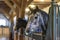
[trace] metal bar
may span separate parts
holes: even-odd
[[[53,16],[53,36],[54,40],[56,40],[56,7],[54,5],[54,8],[53,13],[54,11]]]
[[[58,40],[60,40],[60,34],[59,36],[60,32],[60,10],[58,8],[58,35],[57,33]]]
[[[56,40],[56,6],[53,5],[57,4],[53,2],[56,0],[52,0],[52,5],[51,3],[52,9],[52,14],[53,12],[52,16],[53,20],[52,18],[52,40]]]
[[[52,36],[51,37],[52,39],[51,40],[55,40],[53,38],[55,36],[53,35],[53,22],[54,20],[53,20],[53,16],[55,15],[53,14],[54,12],[53,11],[54,11],[54,6],[53,6],[53,2],[51,3],[51,7],[52,7],[52,13],[51,13],[52,18],[50,18],[51,19],[51,26],[50,27],[51,27],[52,31],[51,31],[52,33],[51,34]],[[53,1],[53,0],[52,1]],[[52,26],[52,27],[51,27]]]

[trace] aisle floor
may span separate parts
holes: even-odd
[[[0,37],[0,40],[9,40],[9,38],[7,37]]]

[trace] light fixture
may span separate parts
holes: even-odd
[[[33,5],[29,5],[30,8],[35,8],[37,6]]]
[[[44,2],[44,0],[39,0],[42,2]]]
[[[32,5],[29,5],[30,8],[34,10],[35,8],[36,10],[36,5],[30,4]]]
[[[30,10],[31,9],[27,8],[26,7],[25,12],[29,12]]]

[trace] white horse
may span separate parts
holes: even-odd
[[[48,19],[48,14],[45,12],[39,9],[40,10],[35,11],[34,9],[33,13],[36,13],[31,15],[33,16],[31,16],[29,21],[28,22],[26,29],[26,31],[30,33],[35,32],[46,32]]]

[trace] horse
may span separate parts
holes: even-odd
[[[31,15],[29,20],[27,24],[26,31],[27,32],[31,34],[32,33],[37,32],[41,32],[46,33],[48,21],[48,14],[37,7],[35,8],[37,9],[32,10],[30,7],[31,13]]]

